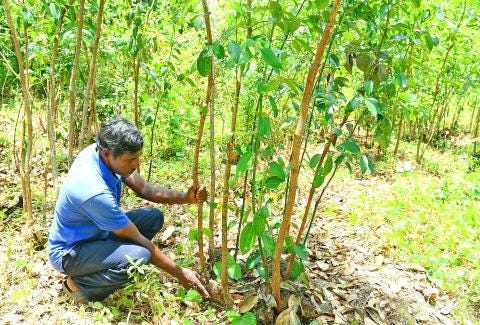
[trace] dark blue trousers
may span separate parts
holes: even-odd
[[[64,256],[62,261],[64,269],[64,273],[71,276],[74,282],[85,296],[90,300],[102,300],[117,289],[122,287],[129,279],[127,271],[130,264],[125,256],[129,256],[136,261],[142,259],[141,265],[150,262],[150,252],[144,247],[126,241],[113,234],[106,240],[86,242],[75,246],[71,253]],[[145,208],[130,211],[126,213],[128,217],[145,237],[151,240],[155,235],[162,228],[164,219],[163,214],[160,210],[153,208]]]

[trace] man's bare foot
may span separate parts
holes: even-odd
[[[67,285],[69,289],[73,292],[75,292],[79,291],[79,289],[73,281],[70,275],[69,277],[68,275],[67,280]]]

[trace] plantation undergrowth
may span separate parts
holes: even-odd
[[[315,235],[307,246],[312,257],[306,265],[309,271],[320,272],[315,265],[326,264],[334,265],[338,256],[328,257],[319,247],[346,245],[368,248],[373,254],[363,262],[351,261],[358,279],[362,278],[362,269],[389,274],[391,267],[408,263],[426,268],[428,280],[439,285],[438,299],[451,300],[452,316],[460,323],[472,323],[478,316],[478,302],[480,290],[479,237],[479,221],[476,214],[480,206],[480,172],[473,167],[463,148],[446,153],[431,152],[422,169],[409,161],[413,148],[409,145],[397,164],[390,159],[377,162],[377,175],[365,177],[343,171],[332,186],[335,190],[326,198],[312,231]],[[43,249],[36,250],[17,244],[25,240],[21,231],[22,218],[19,213],[8,216],[3,215],[0,258],[2,298],[0,305],[2,322],[13,323],[22,320],[30,321],[76,323],[80,321],[108,323],[149,321],[157,322],[171,321],[178,324],[189,324],[201,322],[227,323],[254,320],[251,313],[241,315],[235,310],[226,310],[211,302],[203,302],[196,291],[185,291],[171,278],[149,266],[139,267],[132,266],[134,283],[103,301],[80,307],[70,304],[60,292],[60,275],[49,266]],[[182,265],[196,267],[198,263],[195,253],[195,240],[191,235],[195,210],[178,206],[164,207],[166,218],[165,229],[155,241],[173,258]],[[180,188],[188,186],[186,157],[162,162],[155,177],[166,186]],[[232,296],[238,305],[251,290],[253,285],[241,280],[232,285]],[[147,204],[130,193],[124,197],[125,210]],[[39,226],[44,232],[48,231],[50,221],[48,217]],[[306,281],[313,281],[317,275],[310,275]],[[399,298],[405,295],[403,291],[398,293]],[[415,320],[409,316],[403,320]],[[331,265],[328,273],[333,274]]]
[[[352,224],[370,224],[380,228],[383,235],[381,239],[386,249],[395,261],[416,263],[425,267],[431,277],[438,280],[441,287],[458,298],[456,314],[463,323],[465,313],[472,313],[478,319],[480,295],[480,220],[478,216],[480,205],[480,169],[476,168],[465,148],[443,153],[431,151],[422,169],[405,169],[405,161],[398,162],[396,166],[385,163],[383,168],[396,170],[387,183],[380,184],[365,191],[352,190],[354,196],[352,213],[349,217]]]

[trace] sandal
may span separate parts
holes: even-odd
[[[76,303],[79,304],[86,304],[88,303],[88,299],[87,298],[84,294],[79,291],[73,291],[69,288],[67,283],[67,279],[64,279],[62,283],[62,289],[65,294],[72,300]]]

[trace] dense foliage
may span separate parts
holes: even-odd
[[[283,277],[300,278],[305,270],[303,261],[308,260],[308,238],[323,197],[338,169],[375,173],[375,161],[389,155],[396,156],[403,141],[416,142],[418,164],[422,162],[429,147],[443,148],[449,135],[460,132],[478,133],[479,67],[474,51],[480,48],[479,6],[475,0],[435,1],[408,0],[338,1],[317,0],[283,1],[210,1],[207,16],[200,1],[40,1],[5,1],[0,11],[1,97],[0,106],[20,107],[17,138],[14,143],[17,168],[21,169],[25,198],[30,181],[25,178],[30,169],[28,147],[46,132],[50,139],[52,156],[50,167],[53,174],[67,170],[73,150],[92,140],[100,122],[113,115],[121,114],[133,119],[146,136],[142,174],[149,178],[165,160],[192,156],[200,117],[213,111],[213,117],[205,121],[206,129],[215,127],[212,141],[202,140],[200,154],[200,183],[211,183],[206,174],[209,148],[217,148],[213,156],[220,156],[216,169],[228,176],[210,191],[218,194],[209,204],[211,218],[222,213],[230,237],[236,238],[236,247],[224,260],[231,282],[242,278],[237,254],[249,254],[245,267],[255,268],[267,284],[279,265],[272,262],[276,253],[290,253],[288,270]],[[305,95],[309,86],[306,77],[312,66],[312,59],[320,40],[327,42],[312,87],[311,99]],[[308,181],[309,195],[306,206],[292,206],[298,200],[296,184],[298,173]],[[211,224],[191,232],[195,240],[204,232],[211,238],[221,228]],[[218,277],[222,269],[210,249],[210,266]],[[34,120],[47,127],[35,129],[31,138],[25,130]],[[21,58],[15,55],[11,31],[18,37]],[[460,116],[470,116],[469,130],[461,129]],[[308,102],[308,116],[302,124],[302,99]],[[324,39],[329,15],[332,19],[332,34]],[[295,149],[300,153],[299,168],[292,165]],[[208,78],[212,78],[213,95],[205,94]],[[68,148],[71,154],[54,153],[57,146]],[[8,3],[13,25],[9,26],[6,13]],[[286,237],[279,240],[279,229],[286,230]],[[24,65],[24,79],[19,70],[19,59]],[[294,140],[301,124],[300,144]],[[33,117],[29,117],[26,102],[30,103]],[[206,36],[209,27],[213,36],[211,43]],[[290,220],[289,203],[294,211],[294,219]],[[78,53],[78,78],[74,73]],[[331,14],[336,5],[340,6],[336,16]],[[24,202],[27,214],[32,201]],[[291,224],[295,224],[295,234],[290,233]],[[280,296],[275,296],[280,309]]]

